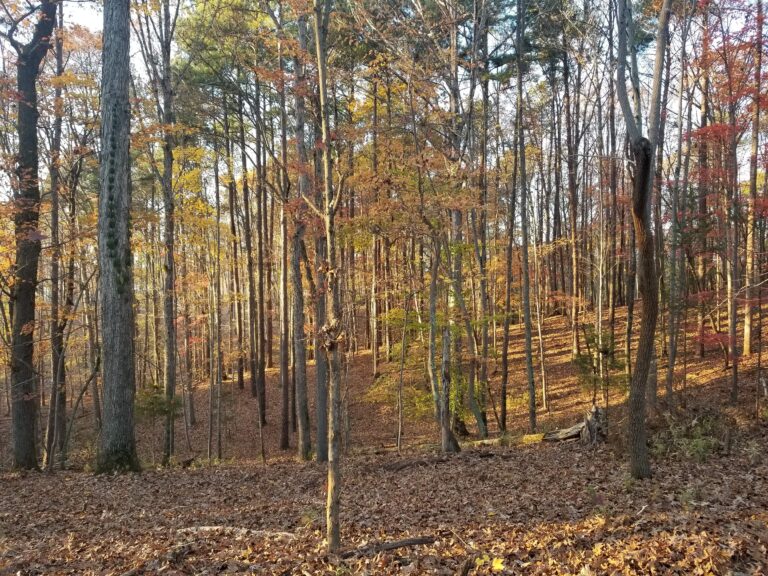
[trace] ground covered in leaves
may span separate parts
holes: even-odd
[[[629,478],[623,444],[625,390],[611,391],[608,443],[595,449],[575,443],[548,444],[523,435],[527,421],[524,382],[514,377],[509,402],[511,434],[506,445],[488,445],[463,437],[461,454],[446,459],[436,452],[437,430],[430,414],[419,403],[428,390],[418,359],[405,365],[406,420],[404,449],[400,454],[392,447],[397,426],[394,389],[400,372],[398,362],[385,363],[373,385],[369,353],[353,358],[346,378],[347,450],[343,463],[342,554],[328,557],[324,543],[325,467],[316,463],[300,464],[278,448],[279,413],[276,372],[271,370],[268,396],[270,421],[265,428],[266,466],[259,461],[255,399],[229,382],[226,388],[222,462],[207,463],[207,390],[201,385],[196,393],[198,426],[177,425],[177,459],[190,467],[156,468],[162,431],[155,419],[139,419],[137,435],[144,473],[96,477],[87,470],[97,442],[87,410],[78,420],[70,465],[78,470],[46,474],[9,472],[8,417],[0,416],[2,466],[0,470],[0,575],[64,574],[121,576],[242,573],[288,575],[357,574],[578,574],[768,574],[768,413],[756,418],[754,365],[742,363],[741,405],[727,408],[728,381],[715,349],[702,360],[689,353],[686,377],[675,381],[677,404],[669,413],[662,405],[650,420],[654,479],[637,483]],[[592,393],[569,360],[568,331],[560,318],[546,325],[550,407],[539,412],[540,432],[577,422],[591,403]],[[517,347],[510,352],[511,375],[523,374],[525,357]],[[382,550],[384,544],[418,538],[421,544]],[[498,370],[491,367],[492,386],[498,386]],[[489,418],[492,435],[496,429],[491,405]],[[514,342],[522,342],[517,326]]]
[[[768,570],[768,455],[763,441],[759,448],[743,449],[699,463],[683,458],[666,458],[657,463],[653,481],[632,482],[609,448],[591,449],[565,443],[472,448],[449,460],[430,454],[360,456],[349,459],[344,467],[343,538],[347,557],[327,557],[323,542],[325,471],[320,465],[283,462],[268,465],[144,471],[141,475],[99,476],[73,472],[27,475],[9,472],[0,477],[0,574],[216,574],[223,573],[296,574],[761,574]],[[419,536],[434,539],[433,543],[377,552],[374,544]]]

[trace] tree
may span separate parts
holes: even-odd
[[[329,410],[327,499],[326,522],[328,552],[336,552],[340,545],[340,479],[341,391],[341,366],[339,344],[344,334],[342,326],[339,280],[341,271],[338,267],[335,215],[341,198],[340,189],[334,188],[332,166],[332,145],[329,113],[327,68],[328,64],[327,42],[329,22],[333,7],[333,0],[314,0],[314,32],[320,106],[321,136],[323,159],[323,181],[324,187],[322,207],[317,210],[323,221],[326,239],[325,268],[328,299],[330,303],[325,324],[321,327],[323,348],[328,359],[329,378],[328,401]]]
[[[1,3],[9,19],[2,22],[9,26],[1,33],[12,45],[16,52],[16,80],[18,104],[17,121],[18,152],[16,156],[14,195],[14,221],[16,244],[13,291],[11,296],[12,312],[12,341],[11,368],[13,455],[14,468],[37,469],[36,419],[38,398],[37,377],[34,365],[34,339],[36,315],[36,293],[38,268],[41,246],[41,235],[39,230],[40,200],[38,134],[38,103],[37,82],[42,62],[51,46],[58,0],[43,0],[38,7],[26,11],[14,18],[5,2]],[[15,38],[19,27],[32,14],[38,17],[31,37],[25,45]]]
[[[529,431],[533,434],[536,430],[536,401],[532,354],[532,332],[530,298],[529,260],[528,201],[525,142],[523,86],[524,74],[523,64],[524,56],[524,40],[526,9],[525,0],[518,0],[517,15],[518,20],[517,29],[517,95],[518,117],[516,124],[518,132],[518,153],[522,240],[522,301],[524,320],[524,328],[526,371],[529,401]],[[574,350],[578,350],[577,338],[574,342]],[[577,319],[574,311],[573,321],[576,325]],[[574,279],[576,278],[576,268],[572,271]]]
[[[745,238],[746,248],[745,277],[745,297],[743,343],[743,354],[748,357],[752,352],[752,330],[755,305],[752,301],[752,287],[755,282],[755,249],[757,244],[755,218],[755,205],[757,201],[757,189],[758,155],[760,132],[762,69],[763,35],[763,11],[762,0],[757,0],[756,23],[754,50],[755,67],[754,78],[754,93],[753,100],[754,104],[751,139],[749,185],[749,198],[747,220],[747,226]]]
[[[647,448],[646,415],[646,383],[655,345],[654,340],[658,311],[658,283],[654,253],[654,239],[650,224],[652,174],[660,114],[661,82],[669,19],[670,0],[664,0],[659,18],[649,121],[649,138],[644,137],[632,111],[626,89],[627,36],[631,26],[631,19],[626,0],[619,0],[619,43],[617,69],[617,91],[625,121],[635,166],[633,179],[632,212],[638,250],[639,285],[643,306],[638,349],[630,384],[628,434],[630,449],[630,469],[632,476],[639,479],[650,477],[651,471]]]
[[[102,363],[104,390],[104,406],[98,463],[98,471],[138,470],[139,466],[134,435],[134,404],[135,388],[133,286],[132,255],[130,241],[131,228],[130,125],[129,81],[130,73],[130,0],[113,0],[105,4],[101,111],[102,125],[99,181],[100,185],[98,233],[100,276],[100,313],[102,321]]]
[[[44,466],[51,469],[55,452],[57,448],[62,456],[66,424],[66,385],[64,347],[64,332],[67,323],[64,314],[60,314],[60,278],[61,248],[59,228],[59,214],[61,183],[61,149],[62,141],[63,109],[61,80],[64,73],[63,36],[63,2],[58,6],[58,21],[55,42],[55,73],[58,81],[54,93],[54,111],[53,134],[51,145],[50,187],[51,191],[51,240],[53,247],[53,253],[51,257],[51,366],[52,380],[48,420],[46,429]],[[70,278],[67,289],[68,294],[73,287],[74,279]],[[74,273],[74,268],[70,265],[71,277]]]
[[[295,379],[298,431],[297,449],[300,460],[309,460],[311,450],[309,413],[307,391],[304,297],[301,270],[301,258],[305,225],[305,210],[300,209],[294,217],[294,230],[291,247],[291,276],[293,288],[293,339],[295,366]],[[295,114],[296,146],[299,165],[298,186],[299,201],[310,195],[310,180],[307,173],[309,168],[305,140],[305,116],[306,108],[304,94],[306,75],[303,61],[307,47],[306,34],[306,15],[299,15],[297,32],[300,52],[295,58],[296,84],[294,91],[295,101]]]

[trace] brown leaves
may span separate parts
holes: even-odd
[[[111,477],[95,477],[80,473],[2,477],[4,489],[0,498],[0,531],[4,536],[0,568],[53,573],[106,574],[212,574],[216,573],[331,574],[338,570],[356,574],[453,574],[468,566],[468,574],[720,574],[728,568],[757,573],[768,566],[768,470],[765,465],[751,468],[744,458],[731,457],[702,464],[658,462],[656,481],[629,483],[609,450],[579,453],[570,446],[533,445],[483,451],[479,458],[470,450],[448,461],[392,470],[392,456],[352,457],[346,467],[342,514],[345,551],[338,559],[325,557],[322,525],[323,487],[317,483],[317,467],[278,462],[265,469],[248,467],[175,470]],[[386,549],[397,539],[418,544]],[[695,486],[696,506],[688,501]],[[745,478],[748,470],[750,481],[734,482],[735,477]]]
[[[276,442],[275,428],[266,427],[270,465],[265,468],[247,460],[256,457],[252,435],[240,427],[227,442],[226,455],[235,455],[236,466],[147,471],[139,475],[93,477],[85,473],[0,475],[0,573],[103,574],[272,574],[467,575],[570,574],[577,575],[766,573],[768,569],[768,452],[764,427],[741,433],[731,456],[713,455],[705,464],[681,458],[658,459],[654,480],[636,483],[627,477],[623,455],[614,453],[610,444],[594,450],[572,445],[526,444],[469,448],[449,459],[424,449],[405,449],[401,456],[382,448],[391,438],[392,413],[382,404],[362,400],[371,383],[365,355],[356,358],[348,379],[353,444],[343,466],[342,519],[342,553],[328,558],[324,541],[325,467],[278,460]],[[424,421],[407,421],[405,430],[410,447],[435,439],[434,424],[429,414]],[[572,368],[564,364],[552,369],[553,392],[575,396]],[[246,390],[237,399],[233,427],[255,413],[255,402]],[[381,544],[427,536],[432,541],[388,550]],[[206,427],[192,427],[193,445],[203,445]],[[140,449],[148,451],[147,429],[139,429]],[[199,387],[198,406],[205,406],[206,389]],[[564,409],[558,417],[569,423],[574,417]],[[380,454],[361,455],[363,449],[377,449]],[[271,372],[268,386],[273,386],[277,374]]]

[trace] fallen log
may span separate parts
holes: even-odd
[[[544,434],[543,441],[560,441],[575,440],[580,438],[583,430],[587,427],[585,422],[581,422],[568,428],[555,430]]]
[[[544,434],[543,441],[563,441],[576,440],[580,439],[584,444],[595,444],[605,440],[607,430],[605,410],[594,405],[591,409],[585,416],[583,421],[568,428],[557,430]]]

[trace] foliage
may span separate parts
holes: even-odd
[[[159,386],[148,386],[138,391],[136,395],[136,412],[138,416],[152,420],[172,414],[176,417],[181,407],[181,398],[175,397],[169,401],[164,392]]]
[[[616,389],[623,391],[627,389],[628,384],[626,376],[623,372],[624,364],[616,353],[615,343],[609,331],[604,331],[603,336],[602,350],[598,344],[598,335],[594,324],[582,324],[585,337],[580,353],[572,360],[578,371],[580,383],[584,390],[596,391],[599,389],[604,391]],[[598,354],[602,355],[604,366],[604,373],[602,379],[600,379],[598,367]]]
[[[666,415],[666,428],[655,435],[652,440],[652,451],[658,456],[678,455],[697,462],[705,462],[722,448],[726,424],[721,417],[713,413],[706,413],[695,416],[692,420]]]
[[[414,345],[408,348],[404,370],[403,395],[403,410],[405,418],[414,419],[421,419],[432,416],[434,412],[434,402],[428,382],[428,376],[424,368],[423,358],[420,354],[416,353],[420,347]],[[379,376],[368,389],[364,396],[365,401],[371,404],[381,404],[391,406],[396,410],[400,377],[399,362],[401,345],[398,341],[393,347],[393,357],[398,359],[398,363],[391,363],[388,370]]]

